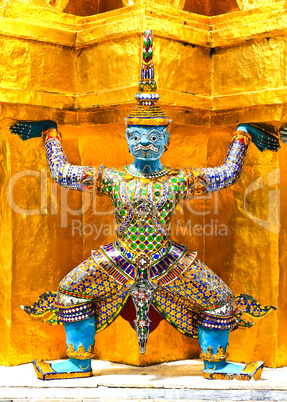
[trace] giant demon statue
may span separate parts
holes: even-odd
[[[201,357],[204,361],[204,377],[211,379],[259,379],[262,371],[263,361],[245,365],[226,362],[229,332],[237,327],[250,325],[243,318],[247,314],[259,318],[264,316],[274,307],[261,305],[249,295],[234,296],[226,284],[196,257],[196,253],[171,238],[171,218],[178,202],[223,189],[234,184],[239,178],[249,143],[253,141],[260,151],[267,149],[277,152],[279,141],[272,131],[261,125],[241,124],[234,134],[223,166],[212,168],[193,168],[187,167],[176,169],[163,166],[160,160],[169,143],[169,119],[157,104],[159,96],[156,92],[152,56],[152,31],[145,31],[143,59],[139,92],[136,96],[138,104],[126,120],[126,136],[129,149],[134,159],[133,163],[121,169],[104,167],[75,166],[69,163],[61,145],[61,136],[54,121],[19,122],[11,126],[11,131],[25,139],[43,136],[47,159],[52,176],[57,183],[69,189],[94,192],[100,196],[109,196],[114,207],[117,226],[117,238],[113,243],[102,246],[87,259],[68,274],[59,284],[58,291],[42,294],[32,307],[24,306],[25,311],[33,317],[40,317],[44,320],[63,324],[65,328],[69,360],[51,364],[41,361],[33,361],[39,379],[88,377],[92,375],[91,360],[93,353],[95,333],[107,327],[122,311],[131,296],[136,312],[135,326],[141,354],[145,352],[150,327],[149,310],[151,305],[172,325],[182,333],[190,337],[199,338]]]

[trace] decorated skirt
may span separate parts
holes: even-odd
[[[196,338],[198,324],[215,329],[234,329],[238,327],[249,327],[254,324],[249,321],[249,316],[256,319],[263,318],[275,307],[271,306],[261,306],[255,299],[248,295],[241,295],[235,298],[230,290],[218,276],[199,260],[195,259],[197,253],[188,251],[184,246],[172,242],[167,252],[154,256],[153,260],[149,262],[149,275],[151,282],[155,284],[156,289],[153,295],[152,305],[167,321],[183,334]],[[137,272],[137,265],[119,250],[118,244],[115,242],[92,252],[92,256],[71,271],[61,282],[57,292],[47,292],[41,295],[33,305],[24,307],[25,311],[31,316],[53,325],[60,323],[73,322],[87,319],[94,314],[96,318],[96,327],[97,333],[111,324],[122,311],[126,304],[130,295],[130,290]]]

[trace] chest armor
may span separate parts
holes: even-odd
[[[115,209],[115,214],[117,225],[117,230],[118,239],[124,243],[131,252],[137,254],[142,252],[150,254],[159,250],[170,241],[171,219],[180,196],[180,191],[183,183],[180,177],[166,176],[160,180],[133,178],[132,179],[124,177],[115,185],[112,197],[112,201]]]
[[[132,285],[138,273],[139,261],[145,260],[149,278],[155,283],[159,283],[163,286],[174,280],[195,258],[195,253],[187,252],[186,247],[173,241],[170,236],[171,226],[171,217],[180,198],[184,198],[186,194],[186,179],[183,173],[177,170],[170,170],[170,174],[155,178],[141,178],[135,177],[123,170],[121,171],[107,169],[104,178],[104,193],[110,196],[114,207],[117,225],[117,238],[113,243],[101,246],[99,250],[93,252],[93,256],[97,264],[101,266],[107,273],[123,285]]]

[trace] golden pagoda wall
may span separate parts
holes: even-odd
[[[1,189],[1,279],[0,290],[1,302],[0,321],[3,337],[0,347],[0,363],[9,365],[23,363],[35,358],[53,359],[65,356],[63,327],[52,327],[33,321],[18,306],[32,303],[41,292],[55,289],[63,276],[89,255],[90,250],[114,239],[114,223],[109,200],[96,199],[96,216],[92,207],[92,200],[54,186],[47,170],[42,142],[39,138],[24,142],[8,133],[8,125],[14,119],[36,120],[55,119],[64,135],[64,148],[71,163],[119,166],[131,161],[125,142],[123,119],[132,108],[140,71],[143,32],[147,27],[154,30],[154,62],[161,103],[173,121],[170,148],[164,156],[164,163],[173,166],[215,166],[222,163],[233,131],[239,122],[266,121],[278,125],[285,120],[286,100],[286,21],[285,2],[214,17],[207,17],[147,2],[101,14],[85,17],[75,16],[39,6],[13,1],[0,7],[0,35]],[[285,243],[286,231],[285,182],[286,160],[284,147],[277,155],[269,152],[261,154],[251,145],[240,181],[235,186],[209,198],[179,206],[173,221],[173,236],[198,252],[198,256],[227,282],[234,292],[251,294],[263,303],[276,305],[280,308],[249,331],[236,331],[231,335],[230,350],[231,359],[243,361],[259,359],[274,367],[287,364],[286,317],[286,262]],[[199,356],[197,341],[184,337],[163,321],[150,336],[145,356],[140,356],[135,333],[120,316],[108,329],[96,336],[96,357],[135,364],[145,364]],[[14,187],[15,211],[7,194],[7,184],[21,174]],[[246,189],[262,176],[262,187],[247,194]],[[34,216],[18,209],[41,209]],[[280,234],[277,219],[280,197]],[[110,347],[111,337],[117,346],[113,351]],[[26,175],[25,170],[33,170],[32,177]],[[271,226],[263,226],[270,217]],[[280,181],[275,175],[280,167]],[[269,204],[271,193],[275,201]]]

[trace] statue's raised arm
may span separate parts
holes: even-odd
[[[277,152],[280,147],[279,142],[279,135],[274,127],[270,125],[262,123],[250,123],[246,124],[240,124],[234,134],[224,162],[222,166],[210,168],[188,168],[187,173],[189,181],[188,185],[190,197],[199,196],[205,193],[208,193],[226,188],[236,183],[240,176],[249,144],[252,141],[261,152],[268,150]]]
[[[87,166],[74,165],[69,162],[65,154],[61,143],[62,139],[62,135],[57,129],[57,124],[53,121],[46,120],[46,121],[26,121],[16,123],[10,127],[11,133],[19,135],[24,141],[33,138],[42,137],[45,144],[47,162],[53,178],[57,183],[64,187],[81,191],[94,191],[100,193],[98,184],[100,181],[104,167],[102,165],[98,168]]]

